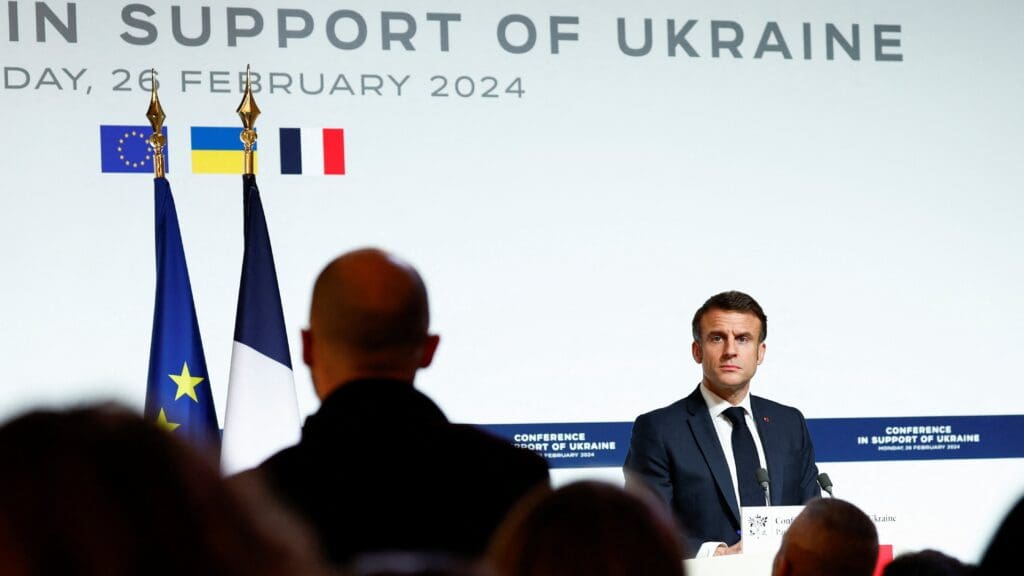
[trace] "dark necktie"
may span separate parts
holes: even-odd
[[[764,506],[766,502],[764,493],[757,480],[756,471],[761,467],[752,435],[746,423],[744,408],[740,407],[731,407],[724,411],[725,416],[731,421],[732,425],[731,439],[741,506]]]

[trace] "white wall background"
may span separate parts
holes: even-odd
[[[170,2],[149,2],[159,38],[147,47],[123,43],[122,3],[77,2],[77,42],[68,43],[49,27],[45,43],[35,39],[34,2],[18,2],[20,40],[12,41],[9,14],[0,14],[0,66],[26,68],[36,82],[45,68],[87,69],[78,91],[0,86],[0,270],[1,418],[40,405],[114,398],[140,408],[144,397],[154,288],[152,185],[147,175],[100,174],[98,125],[145,123],[146,92],[114,92],[114,69],[159,69],[170,137],[171,173],[215,399],[223,414],[242,249],[240,178],[190,174],[188,126],[237,124],[238,94],[180,85],[181,70],[273,72],[327,76],[410,75],[401,96],[259,94],[261,141],[260,178],[296,364],[312,280],[330,257],[368,243],[392,249],[417,264],[427,279],[443,348],[420,384],[456,420],[472,422],[623,421],[689,393],[700,377],[689,356],[689,318],[707,295],[739,288],[756,296],[769,314],[768,356],[754,384],[756,393],[800,407],[808,417],[1012,414],[1024,407],[1020,333],[1024,333],[1021,157],[1024,5],[1013,1],[816,3],[808,2],[523,2],[498,7],[448,0],[391,3],[385,9],[409,12],[417,19],[416,51],[381,50],[378,2],[346,2],[368,21],[368,39],[358,51],[337,50],[323,31],[332,8],[319,3],[246,2],[264,16],[264,33],[227,47],[225,7],[241,4],[210,0],[212,31],[208,45],[189,49],[172,40]],[[1019,460],[828,465],[840,495],[869,507],[873,501],[907,507],[913,541],[975,560],[999,519],[1024,488],[1024,467]],[[432,75],[522,79],[522,98],[431,98]],[[496,23],[509,12],[527,15],[538,24],[537,47],[525,55],[508,54],[496,42]],[[345,128],[349,175],[319,176],[317,129]],[[303,127],[305,175],[278,175],[277,127]],[[824,59],[824,24],[860,27],[862,60]],[[315,19],[313,35],[278,48],[275,15],[278,8],[305,8]],[[711,57],[710,20],[733,20],[744,26],[743,58]],[[643,18],[653,19],[654,49],[645,57],[625,57],[615,39],[620,16],[637,44]],[[699,21],[688,37],[701,57],[666,56],[667,19]],[[899,24],[902,62],[875,62],[872,26]],[[778,22],[795,58],[751,57],[768,21]],[[579,39],[550,54],[547,18],[577,15]],[[429,12],[459,12],[444,53]],[[316,410],[306,371],[296,370],[301,409]],[[802,59],[801,24],[811,23],[813,59]],[[181,8],[190,36],[198,30],[199,8]],[[618,470],[559,471],[562,481],[582,474],[616,477]],[[63,18],[67,3],[46,3]]]

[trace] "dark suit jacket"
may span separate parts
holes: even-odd
[[[695,555],[702,542],[717,541],[733,544],[739,540],[740,512],[727,462],[699,387],[687,397],[668,406],[639,416],[634,423],[630,447],[624,466],[628,484],[642,479],[668,503],[682,524],[689,555]],[[772,505],[799,505],[820,495],[813,446],[802,414],[796,409],[752,395],[751,408],[766,459]]]
[[[341,565],[360,553],[387,550],[435,551],[473,557],[483,552],[494,529],[523,495],[549,480],[547,462],[537,454],[513,446],[471,426],[451,424],[433,402],[407,382],[380,380],[348,382],[326,398],[318,412],[307,419],[299,444],[278,453],[258,467],[273,491],[311,523],[330,559]]]

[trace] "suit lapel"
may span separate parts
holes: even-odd
[[[779,505],[782,496],[781,489],[783,485],[785,470],[780,466],[773,466],[777,462],[782,462],[779,452],[779,444],[777,430],[760,398],[751,395],[751,409],[757,428],[765,458],[765,466],[769,473],[769,482],[772,505]]]
[[[689,412],[688,422],[696,442],[704,457],[720,492],[727,503],[737,525],[741,520],[734,487],[726,460],[706,404],[699,388],[687,398],[687,408]]]

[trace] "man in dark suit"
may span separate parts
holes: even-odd
[[[312,298],[309,329],[303,332],[303,356],[311,371],[314,387],[323,403],[317,413],[307,418],[300,443],[275,455],[258,467],[273,491],[311,523],[330,559],[343,565],[362,553],[394,550],[443,553],[472,557],[483,553],[492,532],[511,508],[527,492],[550,481],[544,459],[469,426],[451,424],[432,401],[412,386],[417,371],[430,365],[440,338],[428,332],[429,316],[426,288],[413,267],[382,251],[364,248],[341,256],[327,266],[316,281]]]
[[[694,315],[692,356],[703,368],[703,378],[696,390],[684,399],[636,418],[625,466],[627,485],[642,481],[669,504],[683,526],[689,555],[701,557],[742,552],[740,506],[765,506],[769,494],[771,505],[798,505],[820,495],[813,448],[804,418],[798,410],[749,394],[750,381],[764,358],[767,319],[758,302],[742,292],[725,292],[712,297]],[[759,469],[767,471],[768,491],[763,490]]]

